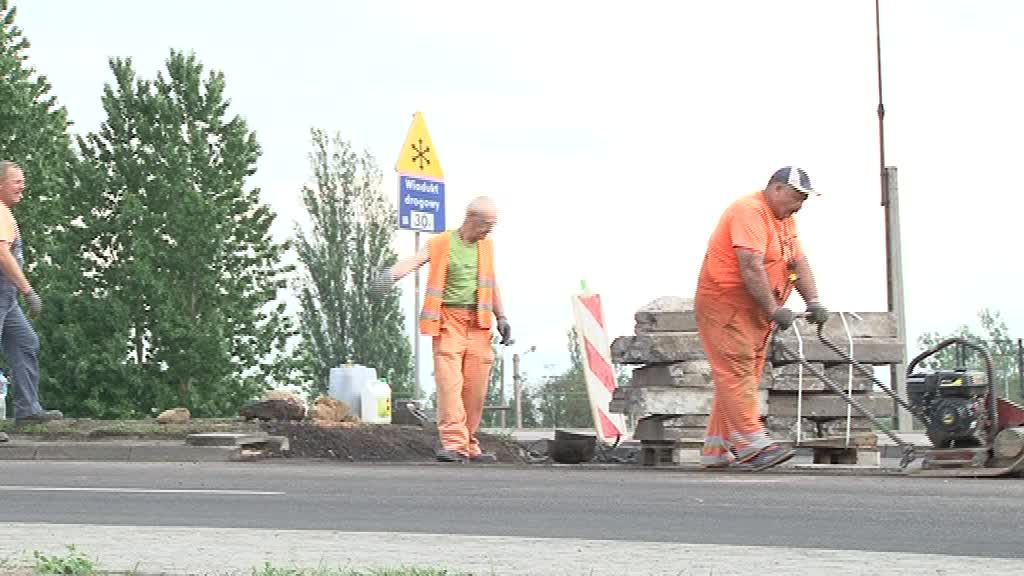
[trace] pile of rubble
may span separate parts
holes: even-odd
[[[611,346],[614,363],[635,366],[630,385],[617,388],[610,404],[610,411],[625,414],[635,425],[635,439],[646,440],[701,442],[710,415],[713,398],[713,385],[709,367],[697,329],[691,300],[677,297],[661,297],[636,312],[634,335],[615,338]],[[846,434],[848,405],[808,370],[799,371],[798,364],[779,349],[770,347],[757,395],[766,427],[776,440],[796,440],[798,427],[802,430],[801,439],[827,438]],[[832,313],[822,333],[844,352],[852,344],[854,358],[863,364],[878,366],[902,362],[904,346],[897,337],[895,317],[891,313],[869,312],[843,315]],[[881,419],[893,416],[893,401],[883,390],[872,390],[873,382],[846,363],[818,339],[817,327],[800,319],[795,324],[801,338],[791,329],[782,333],[779,340],[796,353],[802,338],[803,356],[844,390],[852,392],[864,407]],[[853,409],[849,421],[851,434],[872,430],[871,422]],[[647,425],[657,420],[658,426]]]

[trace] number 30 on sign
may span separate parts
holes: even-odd
[[[415,211],[410,212],[410,228],[422,231],[434,231],[434,215],[430,213]]]

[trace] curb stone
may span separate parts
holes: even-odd
[[[263,458],[262,454],[256,455],[244,452],[242,446],[189,446],[182,443],[156,442],[106,442],[98,441],[84,442],[76,441],[70,442],[54,441],[38,442],[13,440],[0,445],[0,460],[71,461],[162,462],[220,462],[249,460]]]

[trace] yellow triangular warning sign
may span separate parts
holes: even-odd
[[[402,148],[395,170],[400,174],[419,176],[443,181],[443,171],[437,154],[426,126],[422,113],[416,112]]]

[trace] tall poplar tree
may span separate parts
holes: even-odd
[[[375,368],[379,377],[386,379],[395,395],[411,395],[413,378],[410,344],[403,328],[403,317],[398,296],[395,290],[379,299],[369,297],[369,284],[374,272],[395,262],[396,256],[391,247],[397,215],[380,188],[381,175],[371,155],[356,155],[350,144],[336,135],[332,143],[323,131],[314,129],[312,133],[313,149],[310,159],[315,185],[303,188],[303,200],[311,221],[311,233],[296,230],[296,246],[303,273],[300,283],[302,350],[306,374],[319,392],[326,388],[330,368],[351,362]]]

